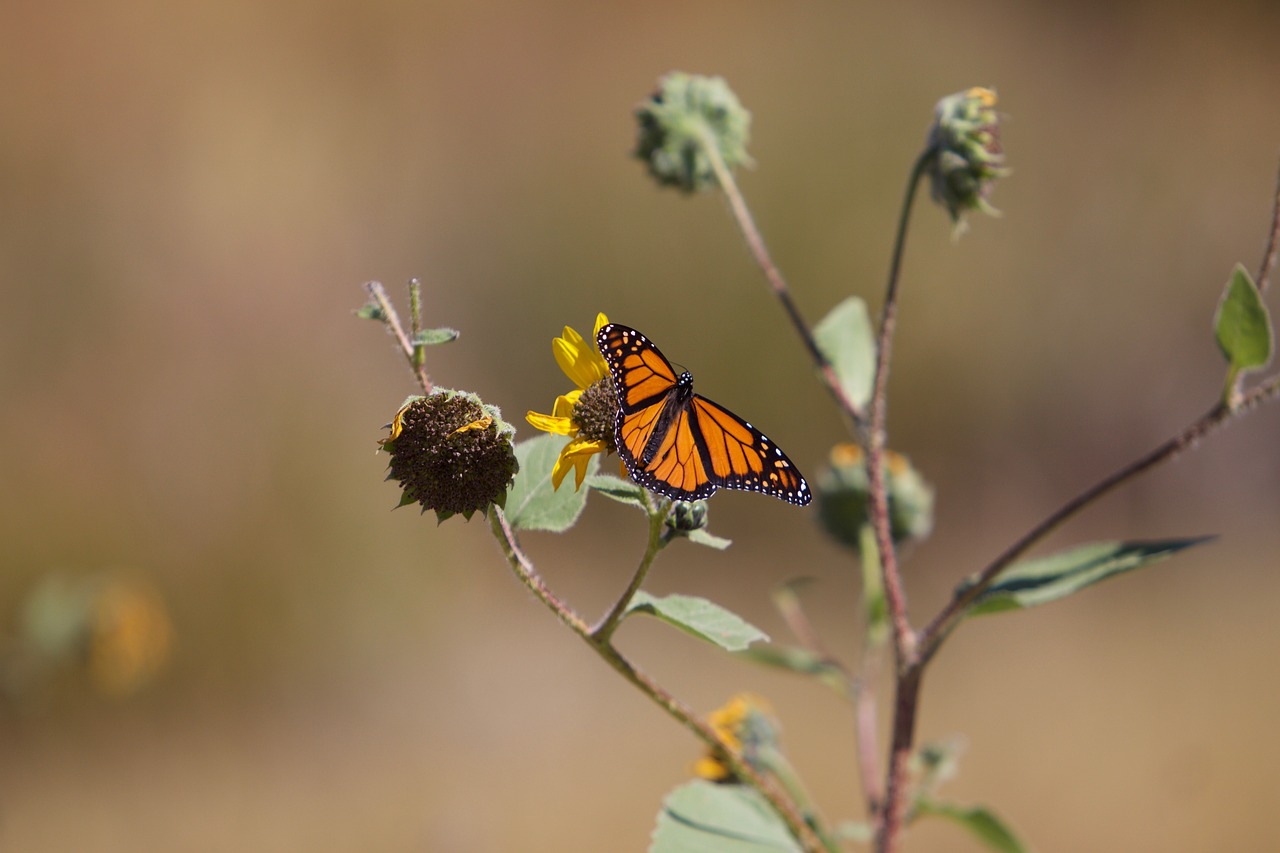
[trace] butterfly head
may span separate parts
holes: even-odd
[[[687,401],[693,396],[693,378],[691,373],[686,370],[681,373],[677,379],[675,387],[675,394],[678,401],[682,403]]]

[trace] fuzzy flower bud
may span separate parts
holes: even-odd
[[[859,548],[861,528],[868,523],[867,511],[869,494],[868,480],[863,451],[854,444],[838,444],[831,452],[829,466],[818,479],[818,504],[820,521],[826,531],[840,543],[853,548]],[[891,451],[885,451],[885,469],[892,537],[896,543],[926,538],[931,531],[933,519],[933,490],[904,456]]]
[[[679,535],[686,535],[691,532],[703,529],[707,526],[707,515],[708,505],[706,500],[691,501],[674,501],[671,506],[671,510],[665,520],[666,526]]]
[[[777,749],[778,727],[768,702],[760,697],[745,693],[736,695],[708,716],[708,722],[730,748],[752,766],[759,767],[763,759]],[[725,757],[717,749],[710,749],[694,766],[694,775],[716,782],[733,782],[737,781]]]
[[[460,513],[468,520],[475,511],[486,512],[491,504],[504,505],[507,490],[518,468],[511,441],[515,429],[501,420],[499,409],[484,403],[474,394],[440,389],[428,396],[410,398],[394,417],[389,437],[380,443],[391,456],[388,479],[399,480],[403,493],[400,506],[419,502],[424,510],[434,510],[439,521]]]
[[[718,184],[708,151],[712,145],[728,169],[751,164],[745,148],[749,138],[750,115],[722,78],[671,72],[661,79],[659,89],[635,110],[639,131],[635,156],[647,163],[651,175],[662,185],[676,187],[686,192],[700,191]]]
[[[995,92],[985,88],[975,87],[940,99],[936,107],[934,121],[928,133],[927,146],[934,151],[929,174],[933,199],[947,210],[958,231],[964,228],[964,213],[976,209],[991,216],[1000,214],[987,200],[996,179],[1009,173],[1003,166],[1004,155],[1000,144]]]

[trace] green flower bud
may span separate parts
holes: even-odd
[[[817,492],[820,521],[826,531],[841,544],[857,549],[860,544],[860,531],[868,522],[867,510],[869,489],[863,451],[854,444],[841,444],[832,449],[829,467],[819,475]],[[896,543],[923,540],[931,532],[933,517],[933,491],[905,457],[892,451],[885,451],[885,468],[892,536]]]
[[[946,209],[958,231],[964,228],[964,214],[971,209],[991,215],[1000,215],[987,201],[995,180],[1008,174],[1009,170],[1003,167],[1004,156],[999,139],[995,91],[976,86],[966,91],[947,96],[938,102],[933,123],[928,133],[927,146],[935,152],[929,170],[932,198]]]
[[[650,174],[662,185],[676,187],[686,192],[698,191],[718,185],[707,149],[713,145],[728,169],[752,162],[746,152],[751,116],[722,78],[672,72],[661,78],[659,90],[635,110],[639,131],[635,156],[647,163]]]
[[[400,506],[419,502],[424,510],[434,510],[439,521],[460,513],[468,520],[477,509],[485,513],[491,504],[504,505],[507,490],[518,468],[512,445],[513,427],[501,420],[499,409],[483,403],[475,394],[438,389],[427,397],[411,397],[395,416],[389,437],[381,441],[382,448],[391,455],[389,479],[399,480],[403,493]]]
[[[700,500],[691,502],[679,501],[672,502],[670,511],[665,520],[666,526],[678,534],[685,534],[705,528],[707,524],[708,505],[706,500]]]

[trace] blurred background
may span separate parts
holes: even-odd
[[[812,478],[843,428],[718,198],[659,191],[632,158],[633,108],[669,69],[724,75],[752,113],[754,170],[740,176],[748,200],[809,321],[851,293],[878,307],[900,195],[938,97],[978,84],[998,89],[1011,175],[993,194],[1003,219],[977,218],[957,243],[941,210],[922,204],[911,236],[890,405],[891,440],[938,488],[936,531],[905,567],[916,622],[937,611],[954,584],[1074,493],[1171,435],[1213,404],[1224,369],[1210,332],[1215,303],[1235,261],[1258,268],[1280,152],[1280,13],[1273,3],[747,3],[48,2],[1,12],[0,211],[0,478],[0,619],[7,670],[0,715],[0,850],[643,851],[662,796],[688,776],[699,746],[601,663],[514,582],[482,520],[442,524],[397,504],[375,443],[413,382],[379,327],[354,319],[363,281],[424,279],[428,322],[462,329],[460,341],[430,352],[432,377],[501,405],[517,424],[567,389],[549,347],[565,324],[588,331],[597,311],[642,329],[697,374],[700,389],[766,428]],[[1218,542],[1042,610],[975,621],[955,634],[926,681],[921,739],[963,735],[969,745],[949,798],[995,806],[1040,850],[1266,850],[1280,845],[1272,808],[1278,784],[1280,405],[1263,409],[1081,515],[1041,550],[1097,539],[1220,534]],[[711,529],[736,541],[725,553],[676,544],[656,565],[649,589],[710,596],[786,640],[768,591],[798,573],[817,577],[809,604],[830,645],[854,659],[855,567],[816,530],[815,513],[747,494],[714,499]],[[663,626],[635,619],[618,638],[637,663],[703,711],[748,688],[773,701],[788,750],[830,817],[860,817],[849,711],[825,688],[729,659]],[[593,619],[624,586],[645,542],[635,511],[595,498],[572,533],[526,535],[524,544],[554,589]],[[980,850],[949,826],[919,825],[912,851]]]

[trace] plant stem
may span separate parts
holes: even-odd
[[[726,165],[710,130],[704,128],[701,137],[702,146],[715,173],[718,183],[728,202],[733,216],[747,244],[750,253],[783,307],[837,403],[853,424],[860,424],[864,417],[861,407],[848,397],[831,364],[819,348],[809,328],[795,304],[786,281],[772,259],[730,169]]]
[[[874,531],[868,523],[859,528],[859,558],[862,580],[863,640],[862,660],[854,690],[858,759],[868,816],[875,823],[879,822],[883,799],[878,740],[878,703],[879,681],[889,629],[882,573]]]
[[[431,394],[433,386],[423,364],[415,358],[415,347],[405,333],[399,317],[380,282],[370,281],[365,284],[365,289],[377,304],[382,313],[384,326],[390,331],[397,340],[424,394]]]
[[[421,281],[414,277],[409,283],[410,310],[413,351],[411,361],[415,371],[422,370],[425,363],[426,345],[419,341],[419,336],[422,330],[421,291]]]
[[[1245,392],[1233,408],[1220,402],[1200,418],[1145,455],[1119,469],[1083,491],[1056,510],[1011,545],[976,576],[974,582],[955,594],[952,599],[921,633],[919,663],[922,667],[932,658],[947,635],[963,617],[966,610],[996,579],[1000,573],[1038,541],[1076,513],[1118,486],[1193,447],[1204,437],[1233,418],[1250,410],[1270,399],[1280,396],[1280,376],[1273,376],[1266,382]]]
[[[952,599],[921,633],[920,662],[922,666],[932,658],[945,638],[963,617],[965,611],[995,580],[1000,573],[1038,541],[1070,517],[1117,486],[1192,447],[1202,438],[1235,416],[1241,415],[1280,394],[1280,376],[1272,376],[1269,380],[1241,394],[1238,380],[1232,380],[1227,399],[1217,404],[1199,419],[1144,456],[1122,468],[1080,493],[1042,521],[1009,547],[977,575],[974,583],[961,592],[957,592]],[[1280,174],[1278,174],[1267,247],[1257,275],[1258,288],[1263,291],[1276,263],[1280,239]]]
[[[862,786],[868,815],[872,822],[878,824],[883,803],[879,759],[877,690],[882,658],[883,648],[867,646],[864,651],[857,679],[853,683],[853,698],[855,706],[855,739]]]
[[[916,638],[908,620],[906,603],[894,546],[884,470],[884,454],[887,441],[886,420],[888,379],[896,321],[898,288],[912,208],[919,183],[926,169],[937,153],[931,146],[919,155],[910,174],[898,224],[876,347],[876,367],[868,420],[866,462],[869,488],[868,513],[875,535],[887,605],[893,630],[893,641],[898,671],[903,672],[914,659]]]
[[[494,505],[489,512],[490,527],[500,544],[511,567],[523,584],[616,671],[707,745],[722,754],[735,775],[762,794],[807,853],[825,853],[825,846],[798,808],[776,785],[753,768],[707,723],[690,708],[633,665],[605,638],[593,636],[593,629],[569,607],[553,595],[519,545],[514,532],[501,509]]]
[[[490,527],[503,549],[504,554],[520,581],[568,627],[584,638],[590,638],[591,628],[571,607],[559,600],[541,578],[534,566],[519,546],[514,533],[500,507],[492,506],[489,515]]]
[[[1260,265],[1256,282],[1259,291],[1265,293],[1268,286],[1270,276],[1277,262],[1277,255],[1280,250],[1280,170],[1278,170],[1270,231],[1263,259]]]
[[[649,521],[649,538],[647,548],[629,585],[611,609],[590,632],[591,640],[600,643],[609,643],[613,633],[625,614],[632,600],[640,588],[657,554],[665,545],[668,540],[663,536],[664,525],[668,503],[664,501],[655,506],[648,490],[643,490]]]
[[[936,149],[930,146],[919,155],[911,170],[898,223],[876,348],[876,369],[869,409],[866,442],[866,461],[868,480],[868,515],[874,531],[892,633],[897,675],[895,693],[893,735],[889,754],[881,817],[877,828],[875,850],[879,853],[890,853],[897,848],[905,813],[907,765],[914,735],[916,706],[921,674],[916,665],[917,637],[909,622],[906,602],[893,541],[884,468],[886,441],[887,384],[896,322],[898,288],[912,208],[920,180],[936,155]]]
[[[898,676],[896,684],[893,726],[888,762],[885,796],[881,820],[877,829],[875,848],[876,853],[889,853],[897,849],[903,827],[906,809],[908,768],[918,714],[918,702],[923,670],[918,666],[913,666]]]

